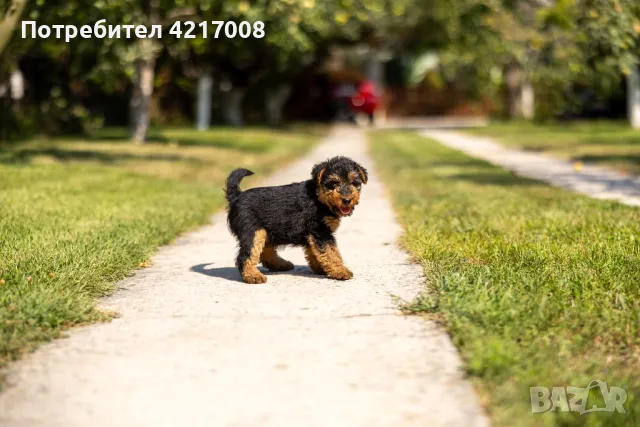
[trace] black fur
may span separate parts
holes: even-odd
[[[254,173],[248,169],[240,168],[233,171],[228,177],[226,181],[225,196],[228,202],[231,203],[241,192],[239,185],[241,181],[244,177],[253,175]]]
[[[327,218],[338,220],[342,217],[351,215],[356,205],[352,205],[349,214],[341,214],[340,209],[319,201],[319,194],[323,191],[328,191],[326,185],[332,185],[342,196],[349,189],[357,193],[356,204],[359,197],[360,186],[368,179],[367,171],[354,161],[345,157],[334,157],[313,167],[311,180],[280,186],[254,188],[242,192],[239,187],[240,180],[254,173],[246,169],[236,169],[228,176],[226,188],[226,197],[229,203],[228,212],[228,224],[231,231],[238,240],[240,248],[236,263],[242,274],[243,263],[250,255],[253,245],[254,234],[262,228],[267,232],[267,242],[274,247],[285,245],[308,246],[310,235],[321,249],[328,244],[336,245],[332,230],[327,223]],[[336,175],[342,179],[338,183],[335,182]],[[354,180],[347,177],[357,175]]]

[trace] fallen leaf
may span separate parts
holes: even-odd
[[[582,172],[584,168],[584,164],[581,162],[574,162],[573,165],[574,170],[577,172]]]

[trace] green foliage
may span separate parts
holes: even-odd
[[[627,74],[638,61],[640,32],[640,4],[634,0],[561,0],[551,1],[529,0],[442,0],[434,3],[428,19],[439,23],[441,54],[441,61],[449,78],[465,81],[471,90],[475,89],[482,95],[497,96],[505,83],[505,68],[517,65],[534,85],[537,97],[543,104],[538,112],[545,116],[552,116],[572,107],[575,86],[592,88],[601,95],[609,95],[620,86],[621,74]],[[432,39],[427,35],[425,43]]]
[[[582,48],[589,51],[589,56],[594,59],[593,65],[597,72],[606,73],[611,69],[620,70],[625,74],[629,74],[632,68],[637,64],[640,53],[640,4],[634,0],[581,0],[579,22],[584,34],[580,40]]]
[[[14,31],[19,25],[21,16],[28,0],[12,0],[5,4],[0,5],[0,55],[1,55],[9,42]]]
[[[84,39],[78,36],[67,44],[55,38],[16,40],[10,46],[11,52],[4,64],[14,68],[20,57],[36,55],[65,67],[69,72],[54,85],[64,94],[69,108],[76,108],[74,96],[69,96],[69,86],[73,80],[85,88],[89,85],[95,86],[105,93],[123,93],[132,85],[140,60],[158,60],[157,69],[166,66],[181,72],[192,81],[204,70],[213,71],[216,81],[230,80],[234,86],[246,87],[252,85],[265,89],[288,82],[311,65],[321,61],[334,43],[368,42],[382,38],[394,38],[400,29],[406,30],[411,22],[415,23],[421,9],[420,3],[412,0],[401,0],[391,3],[381,0],[344,1],[324,0],[245,0],[237,1],[207,0],[152,0],[138,1],[114,0],[71,0],[36,0],[30,3],[25,13],[25,19],[37,21],[39,25],[91,25],[104,18],[107,25],[158,25],[163,27],[163,37],[159,39],[96,38]],[[233,21],[238,23],[245,20],[251,22],[264,21],[266,37],[262,38],[213,38],[210,24],[209,37],[205,39],[197,26],[194,39],[178,38],[168,32],[176,21],[208,22],[215,21]]]
[[[403,0],[390,2],[386,0],[243,0],[234,2],[219,0],[151,0],[143,1],[35,0],[28,4],[24,17],[42,24],[91,24],[104,18],[108,24],[163,25],[163,38],[155,40],[77,38],[67,44],[54,39],[13,40],[3,58],[4,75],[24,54],[41,55],[69,66],[69,78],[96,85],[106,92],[123,92],[134,78],[137,61],[143,58],[162,58],[162,64],[180,65],[186,78],[193,79],[203,70],[213,70],[217,81],[229,80],[236,86],[257,86],[265,90],[288,81],[322,60],[333,44],[363,43],[419,56],[425,52],[437,50],[447,79],[460,81],[475,94],[497,98],[505,83],[505,69],[516,65],[534,85],[537,99],[543,102],[538,111],[548,117],[571,107],[577,101],[571,97],[576,86],[594,88],[599,94],[607,95],[620,86],[621,74],[627,74],[638,61],[640,30],[640,3],[634,0]],[[197,30],[195,39],[178,38],[167,33],[175,20],[208,21],[265,21],[265,38],[204,39]],[[60,81],[62,89],[68,82]]]

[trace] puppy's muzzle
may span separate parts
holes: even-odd
[[[341,200],[342,204],[339,207],[340,212],[344,215],[349,215],[351,212],[353,207],[352,206],[352,199],[343,197]]]

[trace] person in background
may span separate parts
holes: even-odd
[[[366,114],[368,116],[370,124],[374,124],[375,120],[375,112],[379,104],[379,97],[374,82],[367,80],[360,82],[358,90],[351,98],[351,103],[355,111]]]

